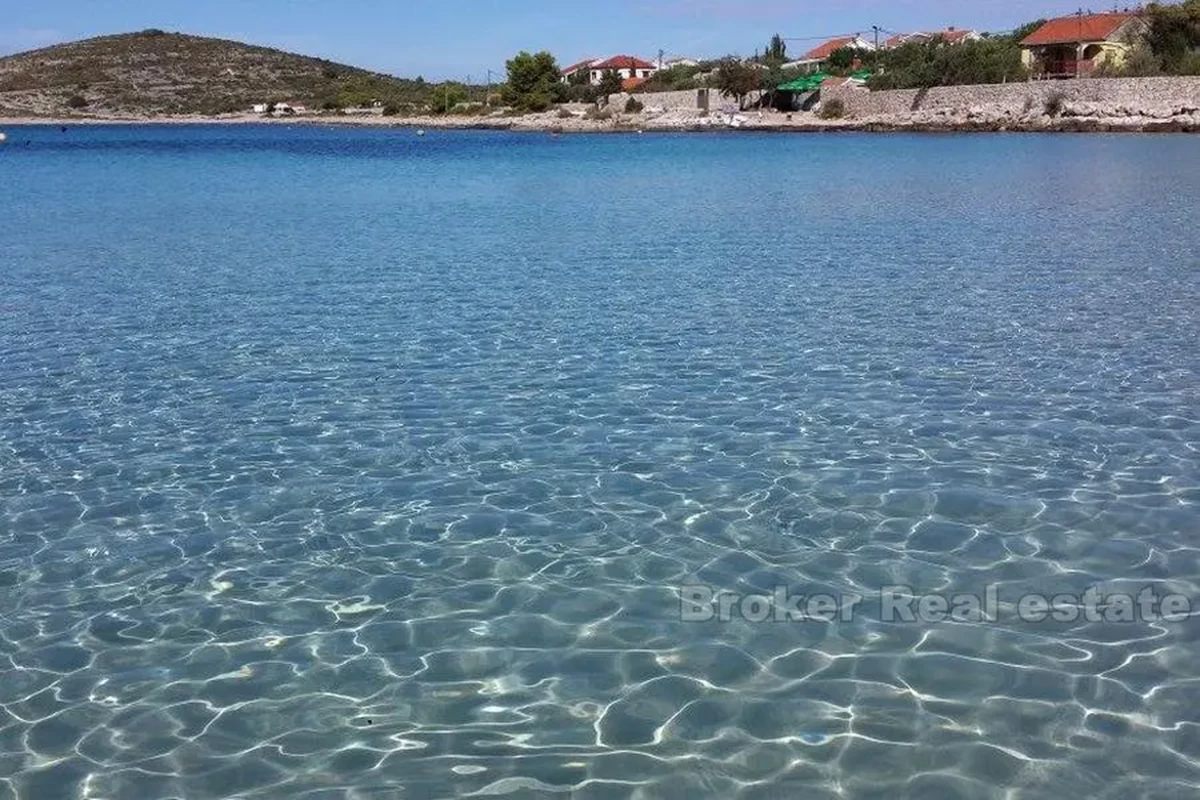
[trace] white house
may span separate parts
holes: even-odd
[[[695,59],[684,57],[676,57],[664,60],[662,64],[661,68],[665,70],[677,67],[685,67],[694,68],[700,66],[700,62]]]
[[[585,59],[585,60],[575,63],[562,70],[561,71],[561,82],[566,83],[570,83],[572,78],[577,74],[584,71],[589,70],[593,63],[598,63],[597,59]]]
[[[588,73],[588,82],[592,85],[599,85],[608,71],[615,71],[623,81],[645,81],[660,70],[655,64],[635,56],[619,55],[605,59],[581,61],[561,71],[561,81],[569,84],[573,76],[585,71]]]
[[[906,43],[925,43],[934,41],[940,38],[943,43],[953,45],[960,44],[971,41],[978,41],[982,39],[981,34],[972,29],[958,29],[952,26],[943,31],[933,32],[924,32],[920,31],[906,34],[897,34],[888,38],[881,47],[886,50],[894,49]]]
[[[838,37],[828,40],[805,54],[799,59],[784,64],[783,69],[801,70],[809,72],[817,72],[821,70],[835,51],[845,48],[867,51],[875,50],[874,44],[858,34],[850,36]]]

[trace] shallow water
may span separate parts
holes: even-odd
[[[1200,629],[1192,618],[1031,622],[1013,611],[1022,596],[1151,590],[1200,600],[1200,232],[1200,138],[1179,137],[769,135],[593,137],[323,129],[136,128],[11,129],[0,160],[0,798],[454,797],[1191,798],[1200,794]],[[692,585],[720,592],[866,598],[836,620],[685,622],[680,597]],[[910,622],[888,616],[879,593],[893,584],[936,596],[997,594],[996,618]]]

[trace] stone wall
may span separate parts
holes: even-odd
[[[1178,77],[1086,79],[1026,82],[986,85],[936,87],[926,90],[902,90],[871,92],[847,86],[822,89],[822,100],[837,98],[843,100],[849,116],[858,117],[904,114],[914,111],[966,113],[980,107],[1018,114],[1044,106],[1049,98],[1056,95],[1066,104],[1087,104],[1100,106],[1128,116],[1163,116],[1181,108],[1200,108],[1200,76]]]
[[[648,109],[660,109],[666,111],[700,111],[701,107],[698,102],[698,90],[638,93],[633,95],[623,93],[610,96],[610,105],[615,108],[623,109],[628,98],[632,95]],[[736,102],[729,98],[723,98],[717,89],[708,89],[708,110],[716,112],[727,106],[733,106]],[[758,93],[753,93],[747,101],[747,106],[756,101]]]
[[[623,109],[629,97],[633,96],[647,108],[659,108],[665,110],[688,110],[697,111],[701,109],[697,102],[698,90],[689,90],[685,91],[639,93],[634,95],[623,93],[610,96],[609,103],[613,108]],[[719,94],[715,92],[710,92],[709,108],[720,108]]]

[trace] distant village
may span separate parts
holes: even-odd
[[[1065,78],[1088,77],[1104,67],[1120,67],[1148,25],[1141,13],[1131,11],[1073,15],[1046,21],[1021,40],[1022,62],[1033,78]],[[863,53],[894,50],[907,44],[939,42],[951,46],[984,39],[984,34],[974,29],[961,29],[951,26],[944,30],[897,33],[875,28],[868,35],[860,32],[827,39],[797,58],[781,63],[782,70],[814,74],[828,68],[834,55],[840,51]],[[606,73],[615,72],[622,79],[622,91],[633,91],[660,72],[679,67],[699,68],[703,62],[689,57],[659,57],[653,61],[630,55],[617,55],[604,58],[583,60],[562,69],[561,80],[569,84],[582,73],[593,87],[600,85]]]
[[[1166,57],[1153,51],[1164,37],[1154,35],[1163,6],[1145,9],[1075,14],[1031,23],[1013,32],[994,34],[953,26],[938,30],[898,32],[877,27],[817,41],[774,36],[767,50],[748,57],[706,59],[662,53],[650,58],[628,54],[580,59],[564,67],[548,53],[520,54],[550,71],[550,84],[560,88],[550,91],[540,77],[514,100],[511,61],[508,82],[472,95],[479,87],[456,84],[465,96],[450,102],[451,92],[438,90],[428,108],[434,113],[529,113],[559,108],[558,115],[596,119],[588,107],[609,113],[690,109],[703,115],[718,104],[726,115],[743,111],[824,112],[826,116],[842,116],[842,109],[822,102],[837,89],[872,93],[878,90],[1070,80],[1097,77],[1200,73],[1200,43],[1185,44],[1185,64],[1165,71]],[[255,104],[254,114],[290,116],[309,112],[301,103]],[[380,100],[359,107],[338,109],[341,114],[394,114]],[[1166,6],[1200,18],[1200,0],[1185,0],[1182,6]],[[1182,23],[1200,29],[1200,20],[1184,16]],[[794,56],[795,45],[804,44],[803,53]]]

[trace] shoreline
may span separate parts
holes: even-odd
[[[248,114],[228,115],[132,116],[0,117],[0,129],[37,126],[80,127],[92,125],[285,125],[444,130],[482,130],[554,134],[711,133],[715,132],[818,133],[853,132],[886,133],[1200,133],[1200,116],[1167,118],[1137,117],[1042,116],[1021,118],[978,116],[972,114],[935,116],[919,114],[823,120],[811,114],[796,113],[790,121],[784,113],[741,112],[738,124],[732,125],[720,116],[703,117],[695,114],[616,115],[610,120],[564,119],[548,114],[507,117],[492,116],[408,117],[309,115],[289,117],[266,117]]]

